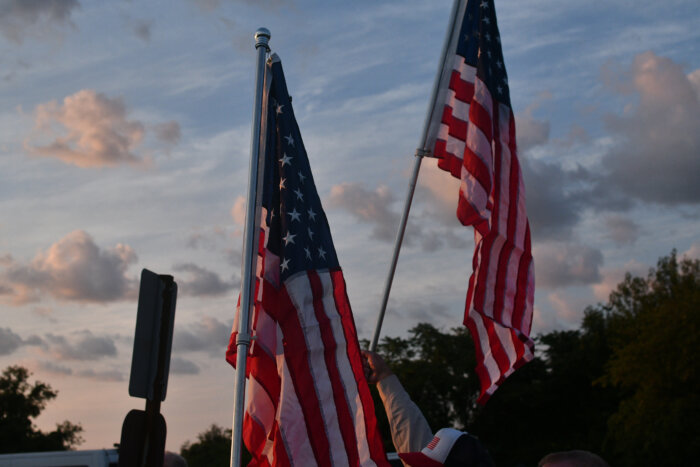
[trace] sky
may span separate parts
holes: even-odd
[[[35,423],[45,431],[66,419],[84,426],[82,449],[110,447],[119,441],[122,421],[130,409],[143,409],[145,402],[127,395],[141,269],[174,276],[179,288],[168,393],[162,408],[168,427],[167,449],[175,451],[213,424],[231,427],[234,372],[224,360],[240,283],[242,239],[255,79],[254,33],[260,26],[271,30],[270,48],[281,57],[297,118],[344,273],[360,339],[372,337],[415,152],[420,136],[451,6],[448,0],[354,1],[153,0],[148,2],[73,0],[1,0],[0,5],[0,367],[22,365],[59,392]],[[680,257],[700,258],[700,11],[696,0],[613,0],[594,5],[583,0],[499,0],[496,4],[527,197],[537,284],[532,334],[578,328],[586,306],[602,302],[627,271],[644,276],[659,258],[676,249]],[[473,249],[473,233],[455,219],[459,183],[424,160],[384,324],[382,336],[404,336],[416,324],[427,321],[444,330],[461,325]]]

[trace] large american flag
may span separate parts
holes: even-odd
[[[479,402],[484,403],[508,375],[533,358],[534,344],[529,336],[533,311],[534,271],[523,181],[517,154],[514,116],[511,108],[508,84],[493,0],[469,0],[461,2],[442,72],[426,146],[439,158],[438,167],[461,179],[457,216],[464,226],[474,226],[475,244],[472,274],[469,281],[464,322],[474,338],[481,389]]]
[[[293,112],[280,61],[274,54],[267,64],[263,117],[265,162],[256,281],[256,295],[252,327],[254,338],[247,361],[246,411],[243,423],[243,440],[254,457],[251,465],[296,466],[388,466],[376,422],[373,403],[363,372],[361,357],[354,321],[328,224],[315,187],[307,156]],[[236,359],[237,314],[226,358],[234,366]]]

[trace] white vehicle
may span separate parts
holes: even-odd
[[[118,451],[115,449],[103,449],[101,450],[65,451],[33,452],[29,453],[0,454],[0,467],[118,467]]]

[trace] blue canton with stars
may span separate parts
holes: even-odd
[[[289,277],[302,271],[315,270],[333,270],[339,267],[327,220],[315,187],[308,159],[294,115],[281,64],[274,54],[267,74],[271,81],[268,102],[264,184],[262,204],[267,210],[267,223],[269,230],[267,249],[280,258],[280,278],[282,282]]]
[[[511,107],[507,75],[504,63],[500,37],[496,19],[496,14],[493,0],[468,0],[457,46],[457,54],[465,58],[466,63],[477,68],[477,75],[486,85],[494,100]]]

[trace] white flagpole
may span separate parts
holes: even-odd
[[[454,0],[438,67],[425,120],[421,139],[415,157],[412,175],[410,179],[403,212],[396,238],[393,255],[385,285],[383,297],[372,342],[370,346],[370,351],[376,351],[392,284],[405,231],[420,168],[423,156],[431,156],[431,150],[425,147],[433,115],[433,110],[438,93],[444,67],[458,14],[460,2],[464,0]]]
[[[245,392],[246,359],[251,339],[249,324],[251,310],[254,303],[254,294],[257,254],[259,222],[257,218],[258,208],[258,186],[259,176],[263,165],[260,142],[261,138],[262,112],[264,83],[266,60],[269,49],[268,43],[271,36],[270,31],[265,28],[259,28],[255,34],[255,45],[257,52],[256,85],[251,138],[251,157],[249,169],[249,187],[247,199],[246,220],[244,235],[244,261],[242,267],[242,281],[239,322],[239,327],[236,342],[237,351],[236,362],[236,377],[234,389],[234,398],[232,440],[230,463],[230,467],[239,466],[241,462],[242,444],[242,428],[244,412]]]

